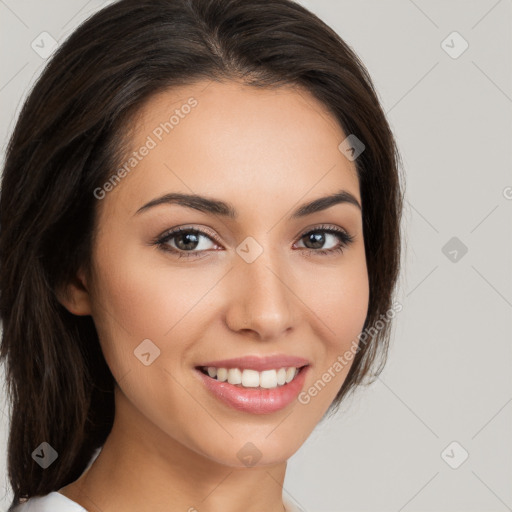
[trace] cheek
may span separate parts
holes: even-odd
[[[219,276],[206,267],[179,268],[164,258],[154,256],[157,249],[131,250],[128,244],[100,244],[96,255],[97,281],[93,298],[93,316],[105,357],[115,377],[122,376],[135,367],[139,370],[140,363],[134,356],[134,351],[144,340],[149,339],[160,351],[157,362],[169,369],[178,367],[187,353],[189,340],[201,338],[201,319],[215,306],[210,303],[209,291],[216,286]],[[210,306],[205,311],[205,303]],[[116,245],[122,250],[117,250]]]
[[[110,317],[109,321],[120,324],[127,330],[135,335],[149,337],[149,333],[160,338],[172,328],[174,324],[184,317],[189,309],[208,288],[209,282],[197,276],[193,271],[182,271],[170,268],[164,258],[155,258],[156,248],[146,248],[142,251],[131,248],[127,243],[124,250],[117,250],[115,245],[98,252],[97,256],[98,280],[99,284],[94,299],[100,308],[103,303],[107,308]]]
[[[302,293],[306,300],[305,301],[318,316],[324,329],[322,338],[328,342],[330,350],[342,350],[354,340],[360,334],[366,318],[369,302],[369,282],[364,256],[347,260],[335,267],[317,268],[313,279],[308,279],[307,284]]]
[[[353,363],[354,356],[357,350],[360,335],[367,315],[369,296],[369,284],[366,265],[358,263],[345,268],[340,267],[336,272],[331,269],[315,273],[315,293],[309,293],[308,302],[317,318],[316,323],[309,323],[316,326],[316,337],[323,341],[317,352],[318,359],[298,398],[299,409],[302,420],[311,421],[310,427],[311,431],[317,422],[326,412],[341,388]]]

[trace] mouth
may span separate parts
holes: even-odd
[[[242,388],[274,389],[288,384],[297,378],[298,374],[309,365],[303,365],[299,367],[291,366],[259,371],[252,369],[228,368],[224,367],[204,366],[199,366],[195,368],[210,378],[219,382],[226,382],[234,386]]]
[[[294,402],[303,388],[311,365],[307,364],[298,367],[294,366],[267,369],[259,371],[249,368],[232,368],[209,366],[196,366],[194,373],[205,387],[209,394],[223,404],[244,413],[259,414],[270,414],[284,409]]]

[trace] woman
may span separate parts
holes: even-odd
[[[121,0],[92,16],[59,48],[26,101],[9,144],[0,197],[1,314],[4,328],[0,355],[5,361],[12,410],[8,454],[9,475],[14,494],[11,510],[94,511],[299,510],[283,487],[287,462],[322,419],[336,411],[344,396],[382,370],[388,343],[390,323],[397,306],[391,302],[399,270],[401,196],[398,150],[365,67],[339,36],[309,11],[289,0]]]

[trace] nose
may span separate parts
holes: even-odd
[[[296,322],[298,318],[297,305],[299,301],[293,292],[292,274],[284,261],[279,262],[276,255],[266,247],[263,252],[255,261],[248,263],[241,258],[235,262],[235,266],[229,274],[228,289],[229,301],[226,316],[226,323],[230,329],[236,332],[250,331],[255,338],[262,340],[278,339],[296,327]]]

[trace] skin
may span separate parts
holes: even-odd
[[[299,88],[259,89],[234,82],[204,82],[170,90],[149,99],[136,116],[130,138],[133,151],[141,147],[155,128],[193,95],[199,104],[98,203],[97,232],[90,275],[81,269],[62,294],[61,301],[75,315],[92,315],[105,358],[116,380],[114,427],[97,459],[83,477],[58,491],[92,512],[137,511],[283,511],[283,481],[288,460],[304,442],[330,406],[351,367],[347,365],[306,405],[296,402],[272,414],[251,414],[233,409],[212,396],[194,374],[194,367],[206,361],[248,355],[291,354],[309,359],[311,366],[303,389],[307,391],[351,344],[363,328],[369,297],[361,210],[346,202],[298,219],[287,218],[299,205],[344,189],[361,201],[356,168],[337,148],[346,136],[328,110],[309,93]],[[163,204],[135,214],[141,206],[168,192],[195,193],[231,203],[238,213],[236,221],[174,204]],[[219,241],[202,237],[193,252],[203,251],[198,258],[179,258],[151,242],[177,225],[209,230]],[[339,238],[326,232],[323,244],[313,245],[302,235],[323,224],[341,228],[354,238],[343,251],[322,255],[317,251],[340,246]],[[143,339],[150,339],[160,350],[160,356],[146,367],[133,353]],[[264,251],[253,263],[247,263],[235,250],[250,235]],[[249,441],[262,453],[256,465],[247,468],[236,454]],[[175,237],[166,246],[181,247],[188,241]]]

